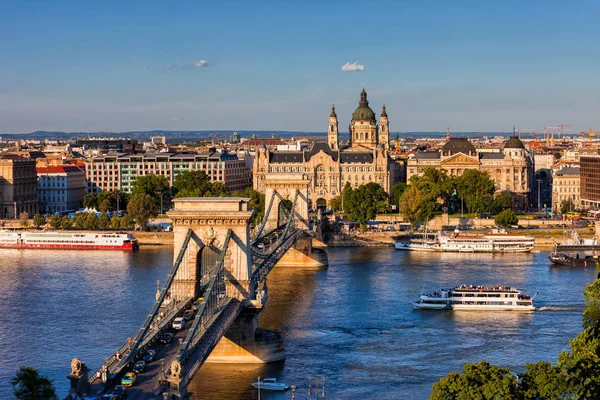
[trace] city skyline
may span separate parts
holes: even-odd
[[[0,6],[4,20],[0,50],[6,57],[0,68],[0,133],[24,133],[38,130],[73,132],[171,130],[241,130],[325,132],[331,103],[335,102],[342,132],[346,132],[363,83],[377,117],[386,102],[392,132],[421,132],[450,130],[464,132],[508,132],[512,126],[528,130],[561,123],[576,125],[577,131],[599,126],[597,92],[600,86],[594,66],[600,56],[590,51],[599,38],[592,22],[600,6],[588,1],[576,6],[554,2],[483,4],[467,1],[449,8],[444,2],[416,3],[373,2],[367,8],[362,2],[305,2],[301,5],[233,2],[223,5],[184,3],[176,5],[156,1],[144,3],[143,10],[131,4],[105,2],[94,6],[68,2],[56,4],[11,3]]]

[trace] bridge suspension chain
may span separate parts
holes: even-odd
[[[232,235],[232,231],[228,230],[227,234],[218,259],[209,272],[210,278],[206,291],[208,295],[204,297],[193,323],[189,330],[185,339],[182,343],[181,349],[176,358],[182,363],[186,362],[189,356],[191,350],[193,350],[199,339],[195,337],[199,327],[203,330],[206,323],[215,313],[215,311],[220,311],[220,302],[226,300],[221,298],[224,281],[224,263],[230,240]]]
[[[268,208],[267,209],[259,226],[256,234],[252,240],[251,239],[251,244],[255,243],[258,239],[259,240],[265,227],[268,220],[268,216],[269,216],[271,211],[275,195],[278,193],[274,191],[270,199]]]
[[[156,316],[159,312],[160,308],[168,293],[185,255],[191,238],[193,234],[192,230],[188,229],[181,248],[177,257],[161,291],[144,323],[136,335],[127,355],[121,361],[116,368],[121,368],[132,360],[137,353],[140,344],[143,340]]]

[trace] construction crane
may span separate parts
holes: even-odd
[[[584,135],[588,135],[589,137],[589,147],[592,148],[593,148],[593,136],[598,135],[600,135],[600,132],[598,132],[592,131],[592,128],[590,128],[589,131],[581,131],[580,133]]]
[[[565,143],[564,130],[565,127],[572,127],[575,125],[565,124],[561,124],[557,125],[561,128],[561,139],[563,144]]]

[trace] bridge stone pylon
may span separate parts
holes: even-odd
[[[178,254],[183,244],[187,232],[191,229],[194,233],[190,242],[183,260],[175,276],[171,289],[171,294],[175,299],[196,298],[200,295],[200,283],[207,270],[215,263],[229,230],[231,230],[232,238],[229,242],[224,259],[225,268],[227,272],[226,280],[227,293],[228,297],[244,300],[248,297],[249,282],[252,275],[252,262],[251,253],[247,246],[250,242],[250,227],[249,222],[253,212],[249,207],[249,198],[180,198],[174,200],[175,208],[167,213],[173,221],[174,239],[174,255]]]
[[[265,210],[265,212],[269,212],[266,225],[267,230],[271,230],[277,228],[281,220],[280,215],[281,210],[280,205],[283,200],[288,200],[292,202],[296,199],[296,203],[294,208],[296,229],[309,229],[308,198],[308,190],[310,182],[306,174],[300,173],[290,173],[286,172],[285,174],[270,173],[266,174],[264,182],[266,208],[271,204],[270,210]]]

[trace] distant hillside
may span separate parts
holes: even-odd
[[[29,133],[13,134],[2,133],[0,135],[7,139],[13,140],[18,139],[41,140],[45,139],[54,140],[72,140],[90,137],[115,137],[134,138],[143,141],[148,141],[151,136],[158,136],[163,135],[167,136],[168,142],[174,142],[195,141],[217,139],[230,139],[234,131],[230,130],[226,131],[176,131],[154,130],[152,131],[106,132],[67,132],[37,131]],[[237,131],[241,138],[250,138],[253,134],[260,138],[269,138],[274,134],[278,137],[289,138],[297,136],[326,136],[327,132],[306,132],[284,131],[249,131],[239,130]],[[390,136],[393,141],[397,135],[402,138],[427,137],[442,137],[446,135],[446,132],[393,132]],[[510,136],[510,132],[452,132],[452,136],[467,137],[496,136]],[[345,140],[348,136],[348,132],[339,134],[341,138]]]

